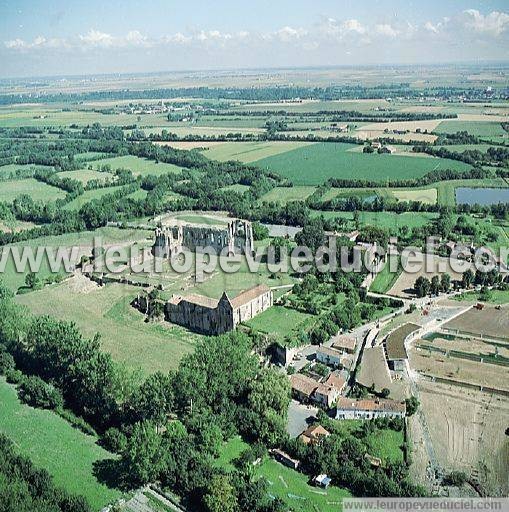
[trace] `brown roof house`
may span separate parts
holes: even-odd
[[[255,316],[273,305],[273,294],[270,288],[265,285],[258,285],[242,292],[237,297],[230,299],[225,291],[219,300],[192,293],[186,296],[175,295],[166,303],[166,315],[170,322],[186,327],[190,330],[209,335],[217,335],[234,330],[239,323],[249,320]]]
[[[310,444],[314,445],[319,443],[322,438],[330,436],[330,432],[327,431],[323,426],[319,425],[316,425],[309,427],[299,435],[299,440],[305,444]]]
[[[297,373],[290,376],[290,379],[292,394],[296,399],[303,402],[307,402],[311,400],[314,392],[317,387],[319,383],[313,379],[305,375]]]

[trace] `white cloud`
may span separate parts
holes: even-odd
[[[424,26],[425,30],[436,34],[439,32],[441,23],[434,24],[429,21],[427,21]]]
[[[340,32],[344,33],[353,32],[362,35],[366,33],[366,29],[358,20],[354,19],[350,19],[343,22],[340,27]]]
[[[84,35],[79,35],[79,38],[83,44],[88,46],[95,47],[109,47],[113,46],[115,40],[112,35],[105,33],[92,29],[90,29],[88,33]]]
[[[469,29],[481,34],[486,34],[497,37],[509,29],[509,14],[496,11],[493,11],[487,15],[483,15],[477,9],[468,9],[463,12],[464,18],[464,24],[465,28]]]
[[[307,35],[309,33],[305,29],[301,28],[296,29],[288,26],[286,26],[276,31],[275,36],[281,41],[285,42],[289,42],[297,40]]]
[[[375,32],[380,35],[388,37],[393,38],[397,37],[399,32],[390,25],[388,24],[377,24],[375,27]]]

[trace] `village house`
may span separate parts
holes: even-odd
[[[318,382],[311,378],[305,375],[296,373],[290,376],[290,379],[292,394],[296,399],[302,402],[309,402],[311,399],[314,392],[318,385]]]
[[[343,335],[336,335],[333,339],[332,348],[351,354],[355,353],[356,343],[355,338]]]
[[[316,360],[320,362],[329,366],[332,366],[337,368],[342,366],[341,361],[343,354],[339,351],[332,348],[326,347],[321,345],[316,352]]]
[[[299,439],[302,442],[307,445],[312,444],[310,445],[315,445],[319,443],[322,438],[330,436],[330,432],[327,431],[323,426],[319,425],[315,425],[309,427],[304,431],[300,434]]]
[[[388,399],[377,399],[355,400],[347,398],[339,398],[336,405],[336,419],[341,420],[359,419],[364,420],[368,420],[386,417],[392,418],[397,417],[404,418],[406,411],[406,407],[404,402],[400,402]]]
[[[338,370],[334,370],[336,371],[331,372],[327,378],[324,383],[335,388],[341,393],[345,387],[346,385],[346,381]]]
[[[340,396],[340,391],[336,388],[332,386],[328,385],[324,383],[319,383],[314,392],[312,397],[315,402],[327,408],[331,408],[337,401]]]

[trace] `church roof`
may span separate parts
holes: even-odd
[[[233,299],[229,299],[233,307],[236,308],[240,307],[248,303],[254,299],[270,291],[270,288],[264,284],[258,285],[243,291]]]

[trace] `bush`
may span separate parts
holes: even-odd
[[[19,384],[22,380],[24,377],[21,371],[13,368],[13,369],[7,371],[5,374],[7,382],[13,384]]]
[[[15,366],[15,363],[13,358],[10,353],[4,352],[0,352],[0,375],[6,375],[8,371],[14,370]]]
[[[94,436],[96,435],[96,431],[82,418],[76,415],[71,411],[67,409],[62,408],[58,408],[56,411],[58,414],[60,416],[70,423],[72,426],[82,431],[83,433]]]
[[[108,450],[116,453],[120,453],[124,451],[127,445],[127,438],[125,434],[116,428],[112,427],[107,430],[102,437],[101,444]]]
[[[60,391],[37,376],[26,376],[21,381],[18,387],[18,395],[20,399],[27,404],[32,406],[50,409],[54,409],[63,407],[63,398]]]

